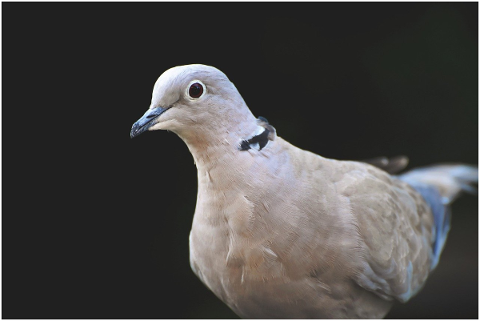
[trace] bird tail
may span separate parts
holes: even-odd
[[[473,194],[477,194],[477,189],[471,184],[478,184],[478,167],[467,165],[458,165],[438,165],[427,167],[414,169],[404,174],[400,175],[400,178],[408,183],[419,183],[435,187],[442,197],[442,202],[445,204],[451,204],[459,195],[463,191]]]
[[[472,184],[478,184],[478,167],[458,164],[459,165],[438,165],[422,168],[418,168],[410,171],[399,176],[400,179],[406,182],[414,188],[421,194],[430,207],[434,216],[435,228],[431,269],[435,268],[437,264],[446,241],[447,236],[450,228],[450,219],[451,217],[449,205],[464,191],[472,194],[476,194],[477,190]]]

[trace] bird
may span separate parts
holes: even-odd
[[[295,146],[278,136],[275,128],[263,117],[255,117],[234,85],[223,72],[214,67],[200,64],[191,64],[168,69],[159,77],[154,86],[150,106],[143,116],[133,124],[130,133],[131,139],[147,131],[166,130],[176,133],[186,144],[193,157],[197,169],[198,189],[196,206],[189,238],[190,264],[193,271],[212,292],[242,318],[384,318],[395,301],[406,302],[419,292],[437,265],[450,228],[450,204],[463,191],[473,193],[478,182],[478,169],[475,165],[455,164],[442,164],[413,169],[403,174],[394,174],[406,168],[409,159],[403,156],[390,159],[383,157],[362,161],[329,159]]]

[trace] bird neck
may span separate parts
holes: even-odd
[[[181,137],[185,142],[190,151],[199,170],[202,169],[208,170],[219,163],[229,159],[229,162],[233,161],[240,151],[242,141],[256,130],[257,125],[253,122],[253,126],[247,126],[242,128],[242,130],[229,128],[218,128],[214,131],[204,131],[202,134],[188,135]]]
[[[177,133],[180,137],[185,142],[189,149],[199,170],[202,169],[209,170],[212,166],[216,166],[219,162],[229,160],[229,162],[233,162],[240,151],[242,141],[251,137],[258,129],[257,119],[251,113],[247,108],[248,112],[238,113],[222,117],[222,120],[213,121],[207,126],[200,124],[192,124],[188,131],[181,132]],[[230,121],[235,118],[235,122]]]

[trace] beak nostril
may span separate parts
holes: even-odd
[[[159,116],[164,112],[170,108],[168,108],[167,108],[158,107],[147,110],[147,112],[132,126],[131,135],[132,138],[137,136],[142,133],[148,130],[151,126],[155,125],[155,119]]]

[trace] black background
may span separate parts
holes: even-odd
[[[196,168],[186,146],[174,133],[148,132],[133,140],[128,137],[131,126],[148,108],[153,84],[162,71],[177,65],[196,63],[210,64],[225,72],[237,87],[255,115],[267,117],[279,135],[295,145],[330,158],[359,160],[379,156],[409,155],[411,168],[441,162],[478,163],[478,3],[229,3],[2,3],[3,47],[2,169],[3,205],[3,318],[235,318],[234,314],[200,283],[188,267],[188,237],[196,200]],[[478,216],[477,197],[465,196],[453,205],[452,232],[439,265],[420,294],[404,305],[396,304],[388,318],[478,318]]]

